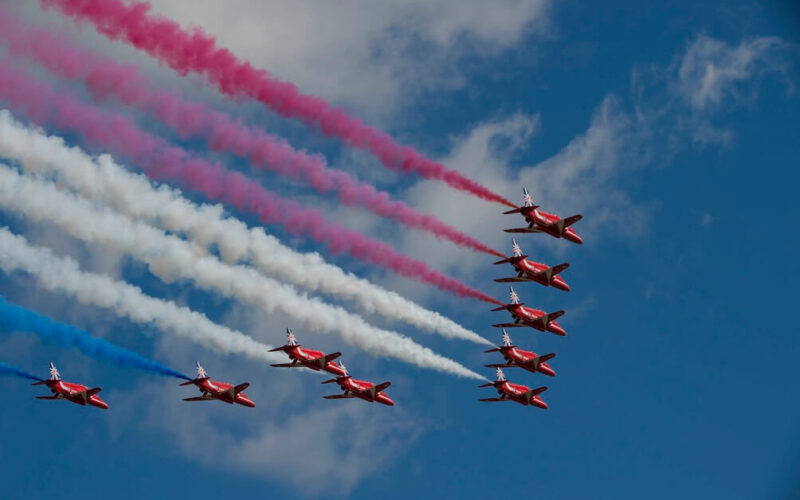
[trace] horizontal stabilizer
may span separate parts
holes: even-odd
[[[570,264],[568,263],[563,263],[556,266],[552,267],[552,275],[556,275],[562,272],[570,266]]]
[[[276,367],[297,367],[301,366],[295,363],[283,363],[281,364],[272,364],[269,366]]]
[[[501,311],[506,309],[506,306],[504,305],[502,306],[501,306],[491,309],[492,312]]]
[[[335,395],[331,395],[323,396],[324,399],[343,399],[352,398],[355,396],[342,394],[337,394]]]
[[[487,382],[489,383],[485,383],[478,386],[479,388],[490,387],[494,385],[492,382]]]
[[[491,349],[485,350],[484,353],[499,352],[502,350],[499,348],[493,348]]]
[[[482,399],[479,399],[479,401],[484,402],[502,402],[509,401],[508,399],[496,398],[486,398]]]
[[[508,364],[490,364],[484,365],[485,367],[496,368],[505,368],[516,367],[517,365],[506,363]]]
[[[237,394],[243,391],[247,388],[248,388],[250,384],[246,382],[238,385],[234,387],[234,394]]]
[[[281,346],[269,350],[268,352],[274,352],[283,351],[285,350],[285,346]]]
[[[503,212],[503,214],[508,214],[521,213],[521,207],[520,207],[507,211]]]
[[[38,399],[45,400],[54,400],[59,399],[55,396],[37,396],[34,398]]]
[[[387,381],[376,386],[375,387],[375,393],[377,393],[383,391],[388,388],[391,384],[392,383]]]
[[[46,383],[46,381],[42,380],[35,382],[30,385],[36,386],[39,385],[45,385]]]
[[[333,379],[329,379],[325,381],[321,382],[321,384],[328,384],[337,382],[337,379],[335,378]]]
[[[504,232],[511,233],[522,233],[520,234],[529,233],[536,233],[540,232],[540,230],[536,228],[524,227],[526,228],[523,228],[505,229]]]
[[[495,324],[491,325],[494,327],[505,328],[512,328],[523,327],[528,326],[528,325],[520,323],[503,323],[499,324]]]
[[[182,382],[184,383],[179,384],[179,386],[185,386],[192,385],[194,384],[194,380],[189,380],[191,381]]]

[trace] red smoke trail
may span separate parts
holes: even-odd
[[[391,200],[389,193],[378,191],[374,186],[358,181],[347,173],[327,167],[324,157],[295,150],[286,141],[258,130],[249,128],[223,113],[215,111],[202,104],[187,101],[174,94],[154,89],[146,76],[135,67],[119,64],[88,51],[77,48],[62,36],[56,36],[48,29],[26,27],[14,16],[0,7],[0,35],[12,53],[33,58],[49,70],[65,78],[83,81],[95,97],[101,98],[113,95],[125,103],[156,114],[163,121],[178,131],[183,137],[198,136],[205,138],[214,150],[231,152],[249,159],[254,166],[268,169],[308,184],[321,193],[337,191],[341,202],[347,205],[362,205],[378,215],[397,221],[406,226],[421,229],[470,249],[494,255],[499,253],[465,234],[445,224],[434,216],[421,214],[402,201]]]
[[[362,234],[328,222],[319,212],[278,196],[240,173],[229,171],[220,165],[209,163],[167,143],[162,139],[142,131],[128,118],[116,113],[109,113],[83,103],[36,80],[7,60],[0,60],[0,99],[8,101],[17,109],[39,124],[48,123],[81,135],[87,142],[117,151],[138,163],[149,177],[156,179],[176,179],[189,188],[203,193],[210,199],[230,204],[241,210],[257,215],[260,221],[267,224],[280,224],[289,234],[313,237],[314,241],[326,245],[333,254],[345,253],[362,260],[391,270],[401,275],[422,281],[459,296],[471,297],[494,303],[494,299],[456,280],[429,268],[425,263],[399,253],[387,244],[373,240]]]
[[[124,40],[184,75],[190,72],[201,74],[222,92],[234,97],[246,96],[257,100],[283,116],[297,119],[319,128],[325,135],[334,136],[354,147],[371,152],[388,168],[406,173],[413,172],[429,179],[442,180],[453,188],[471,193],[481,198],[517,208],[498,194],[450,169],[425,157],[411,147],[398,144],[387,134],[365,124],[342,109],[334,108],[320,97],[302,94],[293,84],[275,79],[267,71],[254,68],[250,63],[239,59],[227,49],[217,47],[215,39],[198,28],[185,30],[172,20],[149,13],[150,5],[146,3],[131,3],[126,5],[118,0],[41,0],[43,7],[55,6],[67,15],[92,22],[97,31],[114,40]]]

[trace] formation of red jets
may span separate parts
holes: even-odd
[[[322,382],[322,384],[337,383],[342,390],[341,394],[322,396],[326,399],[341,399],[358,398],[371,403],[376,402],[389,406],[394,406],[394,401],[383,392],[392,384],[388,382],[375,385],[370,382],[356,379],[349,375],[347,369],[341,362],[333,362],[342,355],[338,352],[326,355],[320,351],[306,348],[299,344],[291,330],[287,329],[287,344],[273,349],[270,352],[283,351],[292,359],[290,363],[270,365],[274,367],[300,367],[329,373],[337,377]],[[218,400],[232,405],[236,404],[252,408],[256,405],[243,391],[251,385],[246,382],[237,385],[213,380],[208,376],[204,368],[197,361],[196,366],[196,377],[179,385],[184,386],[195,385],[202,395],[183,399],[190,402]],[[110,408],[97,394],[101,391],[100,387],[90,389],[83,385],[62,381],[57,369],[51,361],[50,366],[50,379],[36,382],[32,385],[45,385],[52,391],[52,396],[37,396],[37,399],[56,400],[65,400],[84,406],[89,405],[104,409]]]
[[[494,382],[483,384],[478,387],[494,387],[499,397],[479,399],[483,402],[498,402],[511,401],[527,406],[534,406],[544,409],[549,408],[539,395],[548,389],[545,385],[532,390],[524,385],[510,382],[504,377],[503,368],[519,367],[532,373],[539,373],[550,376],[555,376],[555,371],[546,363],[556,355],[552,353],[539,356],[534,352],[521,349],[514,345],[505,328],[528,327],[544,332],[548,332],[561,336],[566,336],[566,332],[555,320],[564,314],[563,309],[549,313],[523,305],[515,291],[510,286],[510,303],[493,309],[493,311],[508,311],[513,321],[506,323],[498,323],[491,326],[503,328],[503,344],[498,347],[484,352],[500,352],[506,363],[484,365],[496,369],[496,378]],[[539,205],[534,204],[533,200],[527,189],[523,189],[524,201],[523,206],[503,213],[508,214],[519,213],[524,217],[527,227],[504,230],[510,233],[543,233],[579,244],[584,242],[571,226],[582,218],[580,214],[565,218],[539,210]],[[568,262],[552,267],[528,260],[515,240],[513,240],[513,255],[494,264],[511,264],[517,275],[512,277],[496,279],[495,282],[532,282],[566,291],[571,289],[559,274],[569,267]]]
[[[499,397],[479,399],[483,402],[513,401],[526,406],[534,406],[544,409],[549,408],[539,395],[548,389],[544,386],[532,389],[524,385],[513,383],[505,379],[503,368],[518,367],[532,373],[555,376],[555,372],[547,363],[555,354],[538,355],[534,352],[522,349],[513,344],[506,328],[528,327],[566,337],[566,331],[555,321],[564,314],[563,309],[549,313],[523,305],[515,291],[510,286],[510,303],[497,307],[492,311],[508,311],[513,321],[491,325],[503,329],[502,345],[484,352],[499,352],[506,362],[484,365],[496,369],[496,380],[478,387],[495,387]],[[281,368],[302,368],[329,373],[335,377],[322,382],[322,384],[336,383],[341,389],[342,393],[322,396],[326,399],[344,399],[357,398],[367,402],[394,406],[394,402],[384,392],[392,383],[386,382],[377,385],[353,378],[339,360],[341,352],[328,354],[301,346],[290,329],[287,329],[287,343],[270,351],[285,351],[291,362],[270,365]],[[513,233],[543,233],[580,244],[584,241],[570,226],[581,219],[581,214],[563,219],[556,215],[539,210],[525,188],[523,206],[503,213],[520,213],[528,223],[528,227],[504,230]],[[571,289],[560,275],[570,264],[564,263],[552,267],[528,259],[517,242],[513,239],[513,256],[500,260],[494,264],[511,264],[517,275],[494,280],[503,283],[533,282],[566,291]],[[232,405],[236,404],[252,408],[256,405],[243,391],[250,386],[247,382],[236,385],[212,380],[198,361],[196,377],[179,385],[184,386],[195,385],[202,395],[183,399],[192,402],[218,400]],[[103,409],[110,408],[98,395],[101,389],[63,381],[54,364],[50,362],[50,379],[37,381],[32,385],[46,385],[53,395],[36,397],[40,400],[66,400],[83,406],[88,405]]]

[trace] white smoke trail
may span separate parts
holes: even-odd
[[[268,278],[251,268],[225,264],[192,244],[146,224],[132,220],[108,209],[98,207],[68,192],[59,191],[52,183],[22,176],[5,165],[0,165],[0,206],[37,221],[45,220],[56,225],[69,234],[88,243],[100,243],[148,264],[151,272],[166,282],[182,279],[192,280],[201,288],[263,308],[267,313],[277,310],[289,316],[309,330],[320,332],[337,332],[347,342],[375,355],[390,356],[419,366],[466,377],[482,379],[483,377],[452,360],[441,356],[398,333],[374,328],[358,316],[314,298],[299,295],[292,287]]]
[[[286,358],[267,351],[273,346],[260,343],[242,333],[214,323],[201,314],[173,303],[145,295],[139,288],[123,282],[114,280],[107,276],[81,271],[76,261],[54,255],[49,249],[30,245],[23,237],[12,234],[7,228],[0,228],[0,267],[4,272],[23,271],[33,276],[42,288],[67,294],[79,302],[112,310],[116,315],[140,324],[153,324],[161,330],[185,337],[224,354],[241,354],[258,361],[275,362]]]
[[[299,253],[285,246],[261,228],[248,229],[246,225],[237,219],[224,217],[222,205],[197,205],[183,198],[179,191],[163,186],[155,189],[146,177],[134,174],[115,164],[111,157],[103,155],[96,161],[79,149],[66,146],[60,137],[51,137],[16,122],[8,111],[0,110],[0,155],[19,159],[22,169],[53,177],[61,184],[98,203],[111,206],[123,214],[187,236],[202,246],[216,245],[225,261],[231,264],[247,262],[269,275],[312,291],[319,291],[341,299],[353,300],[365,311],[405,322],[425,331],[438,333],[444,337],[462,339],[491,346],[489,341],[439,314],[328,263],[317,253]]]

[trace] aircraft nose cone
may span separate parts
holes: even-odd
[[[570,231],[569,233],[568,231],[569,239],[575,243],[579,244],[583,244],[583,240],[582,239],[578,234],[573,231]]]
[[[241,393],[239,393],[236,398],[237,402],[241,405],[253,408],[256,406],[252,400],[251,400],[246,396],[245,396]]]
[[[566,283],[560,276],[556,276],[553,280],[552,284],[554,287],[564,291],[570,291],[571,289]]]
[[[549,331],[552,333],[562,336],[566,336],[566,332],[557,322],[553,321],[548,324],[547,329]]]
[[[543,363],[539,366],[539,370],[542,374],[550,376],[554,376],[556,375],[554,370],[548,365]]]
[[[108,410],[110,406],[101,399],[99,397],[93,396],[90,401],[92,405],[102,409]]]
[[[347,375],[346,373],[340,366],[333,362],[329,362],[326,366],[326,370],[330,373],[338,375],[343,377]]]

